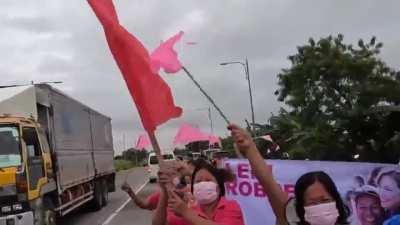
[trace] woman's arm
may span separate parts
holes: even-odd
[[[249,134],[245,130],[241,128],[236,125],[231,125],[227,128],[231,131],[231,134],[238,149],[245,157],[247,157],[253,170],[255,171],[256,176],[263,188],[267,196],[273,210],[277,218],[277,224],[282,225],[286,225],[285,210],[288,199],[287,195],[281,188],[275,180],[271,171],[267,167],[264,160],[258,150],[255,144]]]
[[[150,203],[146,200],[144,200],[138,197],[137,196],[132,189],[127,183],[124,183],[121,188],[122,190],[126,192],[137,206],[142,209],[152,210],[154,209]]]
[[[161,190],[159,202],[157,207],[154,211],[152,221],[152,225],[166,225],[167,223],[167,212],[168,200],[168,196],[167,192],[165,188],[161,188]]]
[[[167,225],[167,217],[168,197],[169,199],[167,186],[170,185],[171,181],[171,177],[167,170],[165,168],[161,167],[159,172],[158,173],[158,180],[160,187],[160,198],[157,207],[154,211],[152,221],[152,225]]]

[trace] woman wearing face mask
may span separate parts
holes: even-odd
[[[295,184],[296,212],[299,219],[298,225],[339,225],[348,224],[347,220],[349,215],[347,208],[342,200],[338,191],[332,179],[325,173],[320,171],[303,174]],[[227,128],[231,131],[231,134],[238,149],[244,156],[248,158],[252,168],[255,172],[258,179],[264,190],[267,195],[268,199],[277,218],[277,224],[282,225],[288,225],[286,218],[285,211],[288,200],[286,193],[282,190],[273,177],[272,172],[267,169],[266,165],[250,135],[243,129],[235,125],[231,125]]]
[[[379,194],[381,201],[382,207],[386,209],[389,215],[389,219],[384,222],[384,225],[400,225],[400,171],[396,170],[382,170],[378,176],[377,181],[379,188]]]
[[[188,224],[195,225],[244,225],[242,213],[240,207],[236,201],[225,199],[225,182],[232,181],[234,176],[226,170],[213,167],[211,164],[204,163],[197,165],[193,173],[191,186],[194,198],[197,204],[191,208],[175,191],[165,192],[160,203],[157,210],[167,211],[166,210],[168,200],[168,205],[178,217],[172,221],[164,222],[167,214],[162,215],[157,218],[153,217],[153,225],[184,225]]]

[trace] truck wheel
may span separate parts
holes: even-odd
[[[55,212],[54,211],[54,206],[53,202],[49,199],[48,198],[44,198],[43,206],[44,212],[44,225],[56,225],[56,221],[57,217]]]
[[[30,204],[30,205],[32,209],[34,222],[33,224],[36,225],[43,225],[44,223],[44,216],[43,203],[43,199],[41,198],[37,198],[39,199],[33,200]]]
[[[103,206],[106,206],[108,202],[109,199],[108,184],[106,179],[105,179],[101,181],[102,185],[102,200]]]
[[[103,205],[102,186],[100,182],[96,181],[94,185],[94,194],[93,198],[90,203],[90,207],[93,211],[97,211],[101,209]]]

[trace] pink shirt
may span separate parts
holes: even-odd
[[[192,208],[197,214],[199,216],[205,219],[210,220],[218,224],[223,225],[244,225],[243,215],[240,207],[238,203],[234,200],[228,200],[223,197],[221,197],[216,208],[212,217],[208,218],[202,211],[198,205]],[[169,225],[189,225],[189,223],[182,218],[176,216],[169,213],[168,218]]]
[[[147,198],[147,201],[150,205],[152,209],[150,210],[152,210],[156,209],[160,198],[160,194],[162,194],[158,191],[156,191]]]

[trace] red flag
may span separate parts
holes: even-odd
[[[138,39],[137,39],[120,25],[118,19],[117,14],[113,5],[112,0],[87,0],[103,26],[109,47],[125,80],[131,95],[137,107],[144,127],[147,131],[152,132],[156,129],[156,127],[172,118],[178,118],[182,113],[182,109],[174,105],[174,101],[169,87],[161,77],[157,74],[152,72],[150,65],[150,58],[148,52]]]

